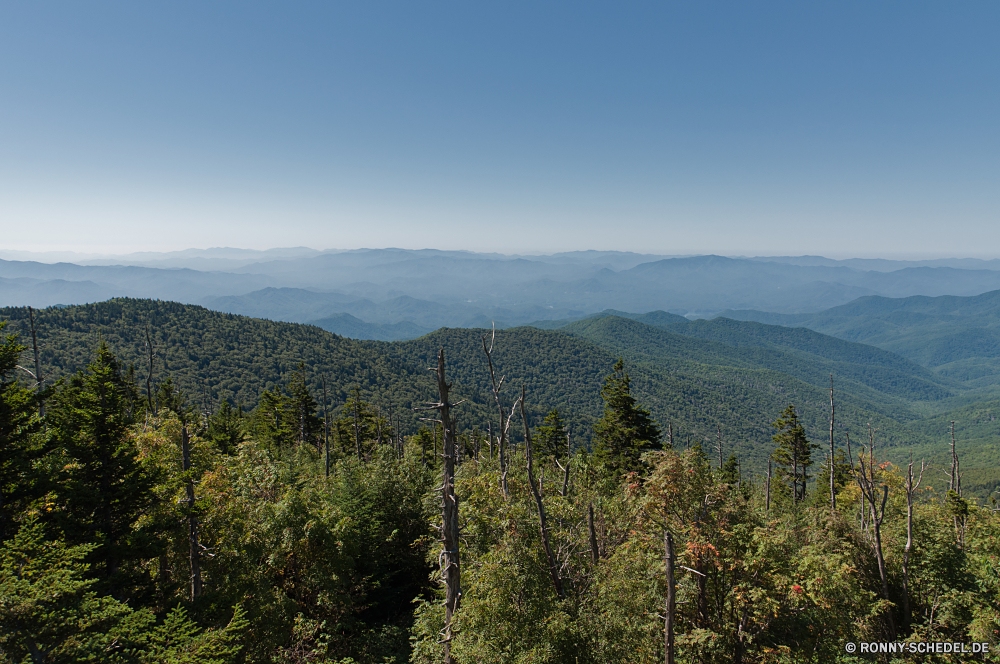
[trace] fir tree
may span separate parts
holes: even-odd
[[[773,454],[778,473],[790,486],[794,502],[800,502],[805,499],[807,482],[812,477],[808,473],[808,469],[812,462],[810,453],[819,446],[810,442],[806,437],[803,425],[799,419],[794,406],[790,404],[772,425],[777,431],[772,437],[777,446]]]
[[[640,455],[645,450],[661,448],[661,433],[648,410],[638,405],[630,390],[630,378],[620,358],[613,368],[613,373],[606,377],[601,393],[605,402],[604,415],[595,425],[595,457],[613,472],[630,472],[640,469]]]
[[[41,423],[37,416],[39,396],[20,384],[15,374],[19,357],[25,346],[18,344],[16,334],[0,338],[0,542],[14,536],[14,516],[32,500],[44,493],[44,484],[36,471],[34,463],[46,451],[36,439]],[[5,321],[0,323],[0,333],[7,326]]]
[[[135,387],[124,380],[118,362],[106,343],[102,342],[95,358],[88,367],[87,373],[80,372],[58,391],[50,411],[53,434],[68,458],[63,470],[57,493],[61,504],[56,514],[69,543],[97,543],[89,558],[106,591],[124,598],[137,580],[133,567],[140,559],[152,556],[155,548],[150,536],[134,529],[136,523],[149,509],[153,501],[154,478],[140,464],[135,447],[129,438],[129,428],[134,422],[133,406],[138,401]]]

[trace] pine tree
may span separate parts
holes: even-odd
[[[778,467],[778,473],[790,486],[794,502],[800,502],[805,499],[807,481],[812,477],[808,473],[808,469],[812,462],[810,453],[819,446],[808,441],[802,424],[795,410],[794,405],[790,404],[772,425],[778,431],[771,437],[777,445],[773,458]]]
[[[35,438],[42,424],[37,416],[39,396],[16,381],[17,364],[24,347],[17,343],[16,335],[0,336],[0,542],[15,535],[14,517],[28,503],[43,494],[45,490],[42,478],[35,472],[34,461],[45,453],[45,449]],[[0,333],[6,326],[6,322],[0,322]]]
[[[616,472],[627,472],[639,470],[641,453],[645,450],[660,449],[662,444],[660,431],[647,410],[637,404],[630,391],[630,379],[621,358],[613,367],[613,373],[606,377],[601,393],[605,402],[604,415],[595,425],[595,457],[610,470]]]
[[[535,449],[536,456],[541,459],[555,458],[560,461],[568,455],[567,440],[567,431],[558,410],[554,409],[548,413],[541,426],[537,427],[536,434],[532,442]]]
[[[120,597],[126,597],[139,578],[133,564],[154,554],[155,545],[151,537],[134,529],[136,523],[152,506],[155,479],[139,462],[136,449],[129,438],[129,427],[134,423],[134,407],[139,400],[135,388],[124,380],[117,359],[103,341],[94,360],[88,367],[87,373],[79,372],[57,392],[50,414],[54,438],[68,456],[57,491],[60,503],[57,518],[69,543],[97,543],[96,547],[88,558],[106,590]]]
[[[207,432],[207,436],[218,449],[225,454],[235,454],[239,445],[246,440],[245,425],[245,418],[241,407],[235,408],[229,404],[228,400],[223,400],[217,411],[209,418]]]

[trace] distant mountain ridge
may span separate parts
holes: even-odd
[[[129,258],[138,265],[87,265],[0,260],[0,305],[73,304],[116,296],[161,299],[203,305],[217,310],[293,322],[307,322],[347,313],[363,322],[377,325],[413,324],[409,332],[440,327],[499,324],[509,326],[580,318],[609,309],[638,312],[665,311],[693,316],[709,316],[725,310],[751,310],[793,314],[815,313],[868,296],[896,297],[953,295],[969,296],[1000,289],[1000,271],[996,262],[965,259],[899,262],[858,259],[835,261],[820,257],[732,258],[713,256],[670,257],[619,252],[569,252],[538,257],[435,250],[375,249],[322,252],[305,248],[253,251],[220,248],[162,254],[143,253]],[[359,334],[383,334],[377,326],[364,331],[354,325]]]

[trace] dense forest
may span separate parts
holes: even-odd
[[[1000,661],[1000,513],[984,482],[970,493],[969,454],[944,431],[914,435],[921,421],[907,409],[907,399],[947,393],[952,387],[887,352],[739,323],[701,324],[687,335],[619,317],[581,323],[567,330],[445,330],[401,344],[351,341],[312,327],[248,319],[165,302],[119,300],[80,307],[3,310],[0,362],[0,662],[567,662],[861,662],[875,658],[846,651],[847,643],[941,641],[990,644],[991,652],[975,661]],[[981,459],[993,450],[988,404],[969,412]],[[973,661],[967,656],[901,653],[878,661]],[[909,450],[933,451],[936,466],[900,459]]]

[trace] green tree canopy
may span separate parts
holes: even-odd
[[[639,470],[641,457],[642,451],[660,449],[662,445],[660,430],[646,409],[638,405],[630,390],[630,378],[620,358],[613,368],[613,373],[606,377],[601,393],[605,403],[603,416],[595,425],[596,446],[593,453],[608,469],[618,472]]]
[[[780,417],[771,425],[778,431],[771,437],[777,445],[772,457],[777,465],[777,472],[789,486],[793,499],[797,503],[805,499],[807,482],[812,477],[808,473],[808,469],[812,462],[810,453],[819,447],[806,438],[804,427],[797,414],[794,405],[790,404],[785,408]]]

